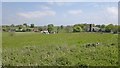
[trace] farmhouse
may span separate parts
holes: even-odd
[[[97,32],[101,29],[98,27],[92,27],[92,31],[95,32]]]
[[[98,27],[94,27],[93,24],[87,24],[86,29],[86,31],[91,32],[97,32],[101,29]]]
[[[39,31],[38,28],[33,28],[34,33],[35,32],[38,32]]]
[[[48,30],[45,30],[41,31],[41,33],[48,34],[49,34]]]

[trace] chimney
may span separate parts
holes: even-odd
[[[90,24],[89,31],[92,32],[92,24]]]

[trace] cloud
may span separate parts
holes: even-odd
[[[82,11],[83,10],[71,10],[67,12],[69,13],[67,14],[76,15],[81,15]]]
[[[56,14],[56,12],[54,11],[49,11],[51,10],[47,11],[36,11],[23,13],[18,13],[18,15],[23,17],[26,18],[30,19],[33,18],[42,18],[46,16],[55,16]]]
[[[65,2],[58,2],[56,3],[58,6],[62,6],[66,4]]]
[[[117,16],[118,14],[118,8],[116,7],[109,7],[106,9],[108,13],[114,15],[112,16]]]
[[[48,10],[51,9],[50,7],[42,5],[41,8],[42,9]]]
[[[49,5],[55,5],[60,6],[69,5],[67,6],[74,4],[70,2],[48,2]]]
[[[53,5],[62,6],[66,3],[64,2],[48,2],[49,5]]]

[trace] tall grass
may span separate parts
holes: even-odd
[[[3,48],[3,65],[22,65],[26,66],[31,65],[56,65],[54,66],[59,65],[57,66],[64,65],[62,66],[71,65],[79,65],[96,66],[114,66],[118,64],[118,46],[117,35],[111,34],[89,33],[69,33],[53,34],[49,34],[31,33],[15,33],[15,35],[10,37],[8,33],[3,33],[2,40],[4,41],[2,42]],[[89,45],[91,46],[87,47],[85,45],[92,44],[96,45],[96,43],[100,43],[100,45],[96,46]],[[12,63],[9,63],[10,62]]]

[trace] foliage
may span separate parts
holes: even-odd
[[[66,30],[67,33],[73,32],[73,30],[72,26],[66,26],[65,30]]]
[[[106,27],[103,23],[100,27],[101,28],[105,28]]]
[[[33,30],[28,28],[27,27],[26,32],[29,32]]]
[[[110,24],[106,26],[106,32],[111,32],[114,27],[113,24]]]
[[[32,24],[31,23],[30,28],[34,28],[34,24]]]
[[[27,27],[27,23],[22,24],[26,27]]]
[[[82,30],[82,28],[78,25],[74,25],[73,28],[73,32],[81,32]]]
[[[23,23],[23,25],[17,25],[11,24],[10,26],[6,25],[2,26],[2,31],[7,32],[8,32],[12,29],[9,28],[13,28],[16,32],[29,32],[33,30],[31,29],[35,29],[34,28],[39,31],[46,30],[47,30],[51,33],[55,32],[58,33],[65,33],[68,32],[66,33],[75,32],[82,32],[80,31],[85,32],[89,32],[87,31],[91,28],[89,26],[90,24],[78,24],[72,25],[68,26],[70,25],[65,26],[61,25],[62,26],[54,26],[53,24],[49,24],[46,26],[34,26],[34,24],[29,25],[31,26],[27,25],[27,23]],[[103,25],[98,25],[92,24],[94,26],[91,26],[99,29],[99,31],[94,31],[97,32],[105,32],[112,33],[116,33],[116,34],[120,32],[120,25],[116,25],[110,24],[106,25],[102,24]],[[21,31],[22,30],[24,31]]]
[[[41,31],[43,30],[42,27],[38,27],[38,30]]]
[[[118,26],[118,32],[120,32],[120,26]]]
[[[49,24],[48,27],[48,32],[51,33],[52,33],[52,32],[54,29],[54,25],[53,24]]]
[[[57,29],[57,33],[59,33],[61,29],[60,28],[58,25]]]
[[[59,27],[62,29],[65,27],[62,25]]]

